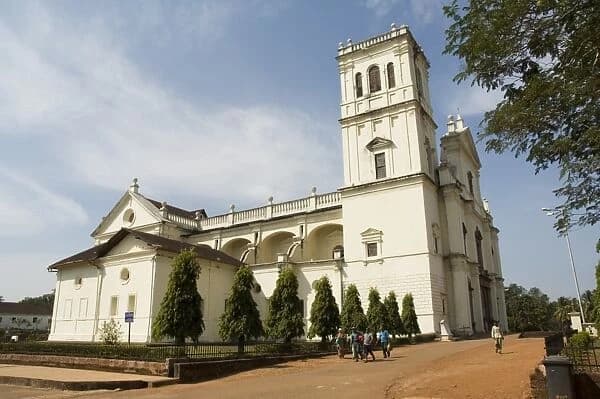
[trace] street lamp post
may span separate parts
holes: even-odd
[[[586,323],[581,298],[580,290],[576,271],[574,263],[573,257],[568,230],[568,225],[564,234],[566,239],[569,255],[571,268],[575,284],[577,294],[577,298],[580,310],[581,317],[582,323]],[[555,209],[543,208],[542,207],[542,211],[546,212],[547,216],[554,216],[559,211]]]

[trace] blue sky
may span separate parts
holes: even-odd
[[[338,125],[339,83],[335,57],[338,42],[351,38],[356,41],[389,29],[390,23],[408,24],[431,62],[430,87],[439,137],[443,132],[446,114],[460,112],[475,132],[484,112],[494,106],[499,95],[451,82],[460,65],[456,59],[443,55],[445,22],[439,0],[362,0],[328,1],[209,0],[205,1],[4,2],[0,20],[0,166],[0,294],[10,301],[45,293],[54,287],[54,275],[44,270],[49,263],[92,245],[89,234],[123,193],[133,176],[139,177],[142,193],[190,209],[205,207],[210,215],[225,212],[233,202],[239,208],[261,205],[273,194],[276,201],[307,195],[313,185],[321,192],[336,190],[342,183],[341,146]],[[556,170],[534,175],[532,166],[509,155],[485,154],[480,144],[482,163],[482,193],[488,198],[498,227],[505,280],[528,287],[537,286],[552,296],[574,295],[566,244],[552,231],[553,220],[539,209],[558,204],[551,191],[558,186]],[[594,287],[595,242],[600,232],[597,226],[572,232],[574,256],[583,289]]]

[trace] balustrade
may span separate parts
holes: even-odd
[[[239,211],[233,211],[226,214],[219,215],[198,220],[174,214],[167,214],[167,218],[172,221],[185,228],[193,230],[200,230],[227,227],[233,225],[261,220],[266,220],[271,217],[291,215],[299,213],[309,212],[318,209],[324,209],[341,205],[341,194],[338,192],[332,192],[308,197],[260,207]]]

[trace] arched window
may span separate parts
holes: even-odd
[[[464,250],[465,255],[467,255],[467,234],[468,232],[466,227],[464,223],[462,225],[463,238]]]
[[[477,258],[480,268],[483,268],[483,264],[482,243],[482,236],[478,228],[476,228],[475,235],[475,239],[477,255]]]
[[[380,71],[378,66],[373,66],[368,70],[369,82],[369,92],[372,93],[376,92],[381,90],[381,86]]]
[[[425,149],[426,158],[427,166],[429,174],[433,175],[434,170],[433,163],[433,157],[432,155],[433,149],[431,148],[429,140],[426,138],[424,143]]]
[[[387,68],[388,86],[389,88],[393,88],[395,87],[395,83],[394,66],[391,62],[387,64]]]
[[[419,96],[419,97],[423,97],[423,84],[420,70],[417,68],[415,72],[416,72],[416,77],[417,89]]]
[[[363,95],[362,76],[362,74],[361,73],[357,73],[355,76],[356,98],[364,96]]]
[[[467,177],[469,190],[472,195],[474,194],[473,185],[473,176],[471,172],[470,171],[467,173]]]

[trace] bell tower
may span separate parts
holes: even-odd
[[[339,43],[337,58],[341,83],[341,127],[344,155],[344,187],[354,186],[385,179],[421,173],[434,177],[435,153],[435,123],[432,118],[428,78],[429,64],[423,52],[406,26],[396,27],[393,23],[390,31],[357,43]]]
[[[382,295],[394,291],[399,298],[412,292],[421,328],[426,331],[439,331],[439,323],[444,317],[445,280],[438,241],[440,221],[436,177],[435,123],[432,117],[428,79],[428,62],[422,50],[406,26],[397,27],[393,24],[389,31],[356,43],[340,43],[337,54],[341,87],[341,115],[340,122],[343,146],[344,184],[341,190],[344,224],[343,232],[344,238],[346,284],[355,284],[363,298],[367,298],[370,287],[377,287]]]

